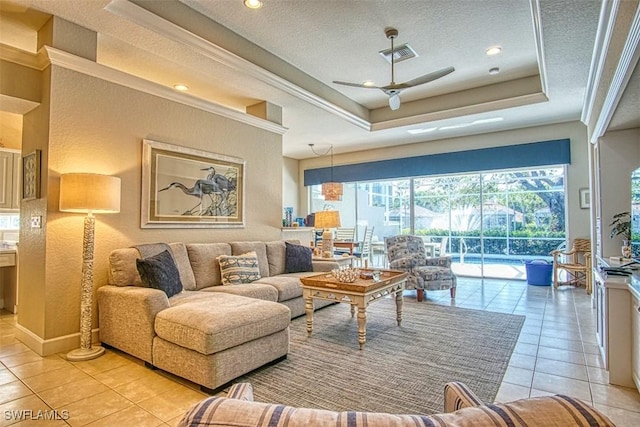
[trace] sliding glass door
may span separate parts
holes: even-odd
[[[424,177],[345,184],[345,195],[341,202],[323,203],[319,188],[312,191],[312,208],[328,207],[340,210],[341,217],[362,229],[366,227],[374,227],[374,264],[384,265],[384,237],[400,234],[414,234],[423,236],[428,255],[452,255],[456,272],[461,275],[485,277],[524,278],[524,263],[533,259],[550,259],[549,253],[565,240],[565,226],[564,167],[539,169],[490,172],[459,175]]]

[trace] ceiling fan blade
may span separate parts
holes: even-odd
[[[402,88],[406,88],[420,85],[436,80],[449,74],[456,70],[451,66],[433,72],[416,78],[400,84],[396,85]]]
[[[367,88],[380,89],[380,87],[368,85],[361,84],[359,83],[354,83],[338,81],[333,81],[333,83],[347,86],[363,88]]]

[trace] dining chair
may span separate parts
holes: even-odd
[[[356,227],[337,227],[335,235],[335,240],[342,241],[355,241],[356,235]],[[338,255],[349,254],[350,250],[347,248],[334,248],[334,255]]]
[[[364,260],[367,260],[366,264],[371,263],[371,246],[374,230],[374,226],[365,228],[364,237],[357,250],[353,254],[358,265],[362,266]]]
[[[336,230],[335,240],[340,240],[351,241],[355,240],[356,228],[354,227],[337,227]]]

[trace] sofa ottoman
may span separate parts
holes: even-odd
[[[274,302],[228,294],[210,293],[209,297],[199,301],[191,301],[187,304],[178,304],[156,314],[154,326],[156,335],[153,344],[153,363],[156,367],[192,381],[202,386],[204,390],[210,392],[243,374],[275,360],[279,360],[287,355],[289,343],[290,310],[284,305]]]

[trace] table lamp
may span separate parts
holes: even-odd
[[[79,349],[73,350],[67,354],[67,359],[71,361],[79,361],[90,360],[98,357],[104,353],[104,348],[100,346],[92,346],[92,310],[93,288],[93,269],[95,222],[93,214],[116,213],[120,212],[120,192],[121,182],[120,178],[111,176],[87,173],[72,173],[60,175],[60,211],[87,214],[84,220],[82,277],[81,288],[80,332],[81,344]]]
[[[315,213],[315,220],[314,225],[315,227],[324,229],[322,237],[322,253],[324,257],[329,257],[333,256],[333,235],[331,228],[341,227],[340,220],[339,211],[319,211]]]

